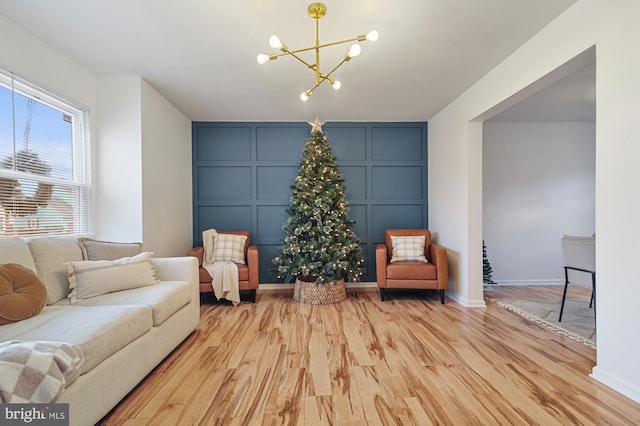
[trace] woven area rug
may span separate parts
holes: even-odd
[[[564,309],[562,322],[558,322],[561,301],[558,299],[535,299],[513,298],[493,298],[489,297],[489,300],[502,306],[513,312],[533,321],[540,323],[554,330],[562,333],[574,339],[582,342],[594,348],[596,347],[596,334],[593,308],[589,308],[589,301],[582,299],[571,299],[567,298]]]

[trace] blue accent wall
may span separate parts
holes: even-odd
[[[260,283],[276,282],[268,272],[284,234],[281,227],[288,218],[285,210],[289,205],[292,185],[297,174],[303,148],[312,128],[306,123],[266,123],[194,122],[192,126],[193,150],[193,236],[194,246],[202,244],[202,231],[213,227],[219,231],[250,230],[252,244],[258,245],[260,260]],[[390,228],[428,228],[427,183],[427,123],[381,123],[328,123],[323,127],[345,180],[346,196],[351,208],[350,217],[357,222],[354,230],[361,240],[365,258],[366,274],[362,281],[375,281],[375,245],[384,240],[384,230]]]

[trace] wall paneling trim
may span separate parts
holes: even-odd
[[[252,243],[258,245],[260,257],[260,283],[275,282],[269,271],[283,235],[282,226],[286,222],[292,183],[297,175],[302,151],[312,129],[307,123],[207,122],[194,122],[192,126],[193,150],[193,245],[202,244],[202,231],[213,227],[219,231],[250,230]],[[346,195],[350,206],[350,217],[357,222],[354,230],[361,240],[365,258],[366,273],[362,281],[375,281],[375,244],[383,241],[385,228],[427,228],[427,124],[410,122],[381,123],[339,122],[325,124],[323,127],[345,180]]]

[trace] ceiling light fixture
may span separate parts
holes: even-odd
[[[301,101],[307,101],[315,89],[321,85],[324,81],[328,81],[335,90],[339,90],[341,86],[340,81],[334,80],[331,76],[339,67],[361,53],[361,46],[357,43],[367,40],[372,41],[376,41],[379,35],[377,31],[373,30],[366,34],[359,35],[353,38],[330,43],[320,44],[319,37],[319,20],[326,15],[326,6],[321,3],[313,3],[308,6],[308,13],[310,17],[316,20],[316,37],[314,46],[291,51],[286,45],[285,46],[276,35],[270,37],[269,42],[270,46],[283,52],[278,54],[257,54],[257,63],[264,64],[281,56],[289,55],[306,65],[307,67],[315,72],[315,85],[311,88],[303,92],[300,96]],[[344,57],[329,73],[325,74],[320,71],[320,49],[326,47],[347,43],[356,42],[350,46],[349,50]],[[315,50],[315,63],[311,64],[301,58],[298,53]]]

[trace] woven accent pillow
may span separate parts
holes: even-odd
[[[151,252],[144,252],[136,256],[123,258],[112,261],[103,260],[68,262],[69,286],[71,290],[69,297],[71,303],[77,303],[79,299],[85,299],[113,292],[152,285],[159,282],[154,268],[150,261]]]
[[[391,236],[392,248],[392,257],[389,263],[393,263],[399,261],[409,261],[428,262],[424,254],[425,235],[421,236]]]
[[[85,237],[78,238],[78,242],[82,250],[84,260],[115,260],[140,254],[143,247],[142,243],[137,242],[133,243],[126,243],[97,240]]]
[[[218,233],[214,239],[214,245],[212,259],[213,262],[224,261],[229,261],[240,264],[245,264],[244,248],[246,243],[247,235],[229,234]]]

